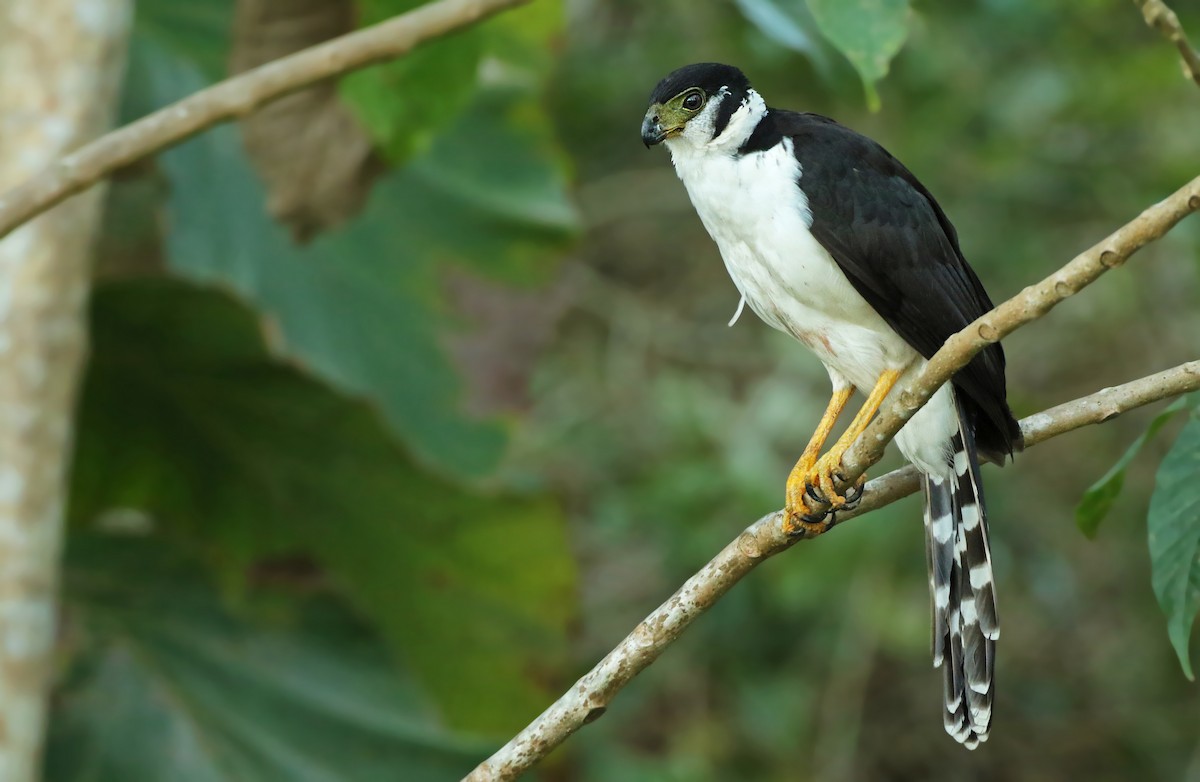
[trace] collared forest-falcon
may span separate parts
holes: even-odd
[[[785,524],[790,534],[819,533],[829,528],[829,517],[810,508],[822,499],[836,511],[848,503],[835,484],[844,455],[894,389],[902,387],[951,336],[993,307],[980,281],[962,255],[955,229],[935,199],[910,171],[879,144],[824,116],[769,108],[739,69],[728,65],[701,63],[674,70],[655,87],[640,131],[647,147],[665,142],[675,168],[744,302],[766,323],[802,342],[821,359],[833,384],[830,404],[785,484]],[[899,450],[922,474],[927,557],[933,612],[933,658],[943,672],[946,732],[971,749],[987,739],[992,714],[996,641],[999,635],[987,519],[980,475],[980,455],[1001,464],[1022,446],[1020,429],[1006,401],[1005,357],[996,343],[976,355],[914,415],[894,439]],[[856,388],[868,397],[841,437],[823,456],[820,450]],[[848,492],[852,503],[861,492],[861,483]]]

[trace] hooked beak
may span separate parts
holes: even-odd
[[[672,135],[681,131],[681,127],[674,127],[664,128],[661,121],[661,112],[663,108],[661,104],[655,104],[649,108],[642,123],[641,134],[643,142],[647,148],[657,145]]]

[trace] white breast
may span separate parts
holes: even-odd
[[[675,166],[704,225],[719,248],[729,274],[751,308],[770,325],[794,336],[815,352],[825,364],[855,385],[868,390],[883,370],[907,368],[916,355],[855,290],[827,252],[810,233],[811,213],[800,186],[801,168],[793,154],[790,138],[768,150],[742,156],[723,154],[689,154],[688,150],[672,150]]]
[[[676,169],[705,227],[718,246],[730,276],[750,307],[768,324],[795,337],[816,353],[828,370],[836,387],[848,383],[869,392],[884,369],[915,370],[925,361],[897,335],[853,287],[832,258],[811,233],[812,215],[800,184],[803,174],[789,138],[782,143],[764,151],[742,155],[668,142]],[[943,451],[956,423],[950,395],[942,393],[896,439],[902,451],[927,472],[939,472],[944,464]]]

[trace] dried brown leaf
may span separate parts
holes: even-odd
[[[371,139],[348,108],[340,102],[335,83],[330,80],[284,98],[245,119],[241,125],[245,149],[268,190],[269,213],[289,227],[297,241],[305,241],[321,231],[336,226],[359,212],[376,177],[385,169],[374,149]],[[238,0],[234,26],[230,71],[236,74],[350,31],[356,26],[353,0]]]

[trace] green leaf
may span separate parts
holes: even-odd
[[[804,4],[787,0],[734,0],[742,13],[763,35],[781,45],[815,59],[821,58],[823,54],[820,44],[815,40],[812,30],[814,23],[811,12]]]
[[[562,1],[548,0],[511,11],[423,45],[400,59],[353,73],[341,79],[339,90],[392,163],[398,164],[427,149],[438,133],[469,107],[482,82],[509,81],[528,85],[540,83],[551,69],[551,41],[563,28]],[[376,23],[424,5],[424,0],[358,0],[360,22],[363,26]],[[481,79],[481,65],[487,59],[492,75]]]
[[[505,281],[527,283],[545,280],[578,227],[566,194],[561,165],[543,111],[525,92],[489,90],[418,160],[378,184],[363,214],[347,227],[300,248],[266,214],[262,188],[245,161],[233,128],[218,128],[161,156],[171,187],[167,252],[170,269],[189,278],[230,285],[264,312],[277,328],[276,350],[346,390],[378,401],[390,424],[420,458],[447,472],[470,476],[490,472],[502,453],[506,435],[499,421],[470,418],[461,410],[462,382],[442,347],[451,325],[443,298],[443,275],[449,268],[468,266]],[[158,105],[204,86],[197,72],[146,42],[135,49],[132,65],[134,89]]]
[[[138,0],[135,13],[136,36],[156,41],[175,56],[185,59],[211,79],[219,79],[225,75],[229,56],[229,32],[233,22],[235,0]]]
[[[224,609],[193,563],[159,539],[81,535],[73,538],[65,561],[64,604],[70,623],[70,668],[54,701],[46,758],[46,779],[50,782],[213,782],[256,779],[307,782],[368,782],[393,779],[432,781],[459,778],[485,753],[442,728],[420,689],[390,661],[378,641],[329,600],[290,604],[285,620],[234,616]]]
[[[1188,403],[1187,397],[1181,397],[1153,419],[1145,431],[1134,440],[1125,452],[1109,471],[1087,490],[1075,510],[1076,525],[1087,538],[1094,538],[1102,521],[1121,492],[1128,467],[1139,452],[1177,412],[1184,409]]]
[[[1200,605],[1200,408],[1194,410],[1159,468],[1148,514],[1148,532],[1153,587],[1160,606],[1167,617],[1168,634],[1186,676],[1194,679],[1188,652],[1191,630]]]
[[[394,163],[401,163],[428,146],[435,132],[464,110],[476,88],[479,64],[483,54],[483,39],[479,26],[473,26],[417,48],[402,58],[349,74],[338,83],[341,94],[367,128],[387,158]],[[361,26],[375,24],[423,5],[425,0],[357,0]]]
[[[862,80],[869,108],[876,112],[881,106],[875,84],[887,74],[891,59],[898,53],[906,38],[910,12],[908,0],[807,0],[810,9],[824,36],[844,54],[858,72]]]
[[[513,8],[477,26],[484,38],[488,59],[503,64],[504,75],[489,73],[489,79],[503,78],[510,81],[542,83],[553,73],[562,48],[561,44],[565,23],[564,0],[546,0]]]
[[[542,499],[471,493],[419,470],[393,441],[369,407],[346,399],[291,368],[269,361],[255,316],[228,296],[162,280],[102,286],[93,300],[93,354],[82,401],[70,514],[77,525],[113,509],[131,508],[147,513],[163,528],[203,546],[235,590],[247,568],[264,557],[301,554],[316,559],[363,614],[368,617],[437,698],[453,725],[503,732],[519,726],[544,706],[564,657],[566,625],[574,610],[574,568],[557,506]]]

